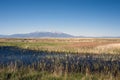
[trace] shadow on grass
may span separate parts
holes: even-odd
[[[52,52],[40,50],[38,51],[34,50],[24,49],[18,47],[8,46],[1,46],[0,49],[0,67],[16,66],[19,68],[24,67],[31,67],[38,71],[45,71],[52,72],[52,73],[56,72],[55,74],[59,73],[61,74],[66,72],[69,73],[86,73],[90,74],[97,73],[102,73],[106,74],[110,73],[114,75],[115,76],[119,74],[120,72],[120,55],[101,54],[88,54],[90,53],[84,54],[80,54],[61,52]]]

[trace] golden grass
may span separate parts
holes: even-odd
[[[67,39],[63,38],[59,38],[61,39],[55,38],[49,38],[33,39],[12,39],[6,38],[8,39],[0,39],[0,46],[15,46],[27,49],[38,50],[46,50],[50,51],[63,52],[67,52],[82,53],[94,53],[99,54],[103,53],[110,54],[120,54],[120,40],[119,38],[115,39],[116,38],[111,39],[113,38],[106,39],[102,38],[104,39],[100,38],[102,39],[96,38],[65,38]]]

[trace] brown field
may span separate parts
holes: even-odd
[[[103,38],[69,38],[63,39],[65,38],[60,39],[62,38],[59,39],[55,38],[43,38],[39,39],[0,39],[0,46],[15,46],[27,49],[38,50],[56,51],[57,52],[66,52],[81,53],[92,53],[97,54],[101,53],[105,54],[103,53],[110,54],[119,54],[120,52],[120,39],[118,38],[105,38],[107,39]]]

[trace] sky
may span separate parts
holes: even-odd
[[[46,32],[62,32],[78,36],[84,35],[82,36],[120,36],[120,0],[0,0],[0,34],[7,34],[26,33],[39,31]]]

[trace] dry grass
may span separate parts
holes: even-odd
[[[115,39],[105,39],[89,38],[76,38],[58,39],[54,38],[46,39],[42,38],[40,39],[0,39],[0,45],[3,46],[14,46],[21,47],[26,49],[39,50],[46,50],[51,51],[62,52],[60,51],[64,52],[85,53],[94,53],[101,54],[99,53],[114,54],[119,54],[120,52],[120,40],[119,38]]]
[[[98,48],[107,49],[116,48],[120,49],[120,43],[112,43],[114,44],[109,44],[96,47]]]
[[[36,56],[36,58],[39,57],[36,53],[40,53],[42,49],[42,53],[46,53],[51,54],[50,50],[51,51],[56,54],[64,52],[65,53],[72,53],[70,52],[77,53],[81,53],[84,55],[83,58],[77,56],[80,54],[76,54],[76,56],[69,57],[68,55],[60,57],[60,56],[55,58],[50,56],[46,57],[45,60],[42,60],[37,62],[33,62],[31,66],[30,65],[26,65],[26,66],[19,61],[18,61],[13,64],[12,63],[9,65],[5,66],[2,64],[1,63],[0,72],[0,80],[120,80],[120,74],[119,67],[120,65],[118,64],[119,60],[119,55],[108,55],[111,54],[120,54],[120,39],[108,39],[84,38],[73,38],[67,39],[69,38],[66,39],[0,39],[0,46],[16,46],[15,48],[13,47],[12,48],[8,47],[4,48],[5,47],[1,47],[1,53],[4,54],[4,52],[7,53],[7,51],[13,55],[15,55],[13,53],[17,54],[16,51],[19,51],[19,53],[24,53],[22,54],[20,55],[26,54],[24,55],[29,55],[29,51],[33,57]],[[51,65],[46,62],[44,62],[48,60],[52,62]],[[92,59],[90,58],[95,58],[89,63],[88,59]],[[19,65],[20,63],[21,67],[16,67],[18,63]],[[10,55],[7,56],[11,56],[11,60],[13,58],[15,58]],[[35,50],[39,50],[38,52],[34,52]],[[84,54],[82,53],[89,53],[88,55]],[[5,56],[0,56],[6,58],[6,54]],[[16,47],[20,47],[20,51],[18,48]],[[62,61],[65,62],[63,66],[63,64]],[[96,55],[96,54],[100,54],[101,55]],[[34,65],[38,64],[37,65],[37,66]],[[94,61],[95,59],[95,63]],[[102,70],[101,68],[102,66]]]

